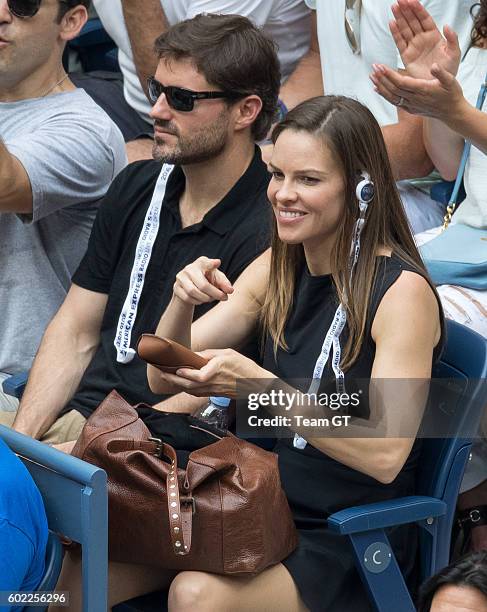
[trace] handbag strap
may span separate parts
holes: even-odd
[[[193,496],[181,496],[179,490],[177,474],[177,457],[176,453],[172,447],[162,442],[164,454],[171,459],[171,468],[166,477],[166,485],[169,520],[170,535],[174,553],[178,555],[187,555],[190,551],[191,547],[192,525],[192,517],[195,510],[195,504]]]
[[[177,456],[173,447],[156,438],[151,437],[147,440],[134,440],[114,439],[109,442],[109,452],[121,452],[131,450],[139,450],[160,458],[163,454],[170,459],[171,463],[166,478],[166,492],[168,508],[170,535],[174,553],[178,555],[186,555],[190,552],[192,537],[192,519],[195,512],[195,502],[193,496],[180,495],[177,474]]]
[[[444,217],[443,230],[447,228],[450,223],[457,204],[458,195],[462,182],[471,146],[471,141],[465,139],[465,142],[461,159],[454,186],[449,202],[447,206],[447,211]],[[477,100],[476,107],[479,111],[482,107],[487,93],[487,73],[484,81],[481,85]]]

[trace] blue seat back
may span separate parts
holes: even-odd
[[[84,72],[100,71],[119,72],[120,70],[118,59],[118,49],[113,41],[104,28],[100,20],[96,19],[90,19],[85,25],[78,36],[67,44],[67,53],[70,49],[77,52]]]
[[[435,403],[433,417],[441,421],[442,430],[449,429],[449,437],[423,439],[419,465],[419,475],[416,494],[430,496],[445,501],[449,510],[447,514],[439,523],[434,546],[428,532],[421,530],[420,538],[421,572],[423,579],[431,575],[444,565],[449,556],[451,529],[454,517],[456,501],[471,447],[471,439],[476,434],[483,412],[486,408],[487,348],[487,341],[475,332],[452,321],[447,321],[447,343],[441,359],[433,370],[432,379],[444,379],[445,386],[437,385],[440,394],[433,393],[432,403]],[[449,400],[441,403],[441,391],[446,391]]]
[[[107,476],[103,470],[5,427],[0,425],[0,436],[15,453],[20,457],[32,476],[42,495],[49,527],[51,531],[62,534],[81,544],[82,556],[83,612],[107,612],[108,528]],[[56,562],[56,550],[52,562]]]

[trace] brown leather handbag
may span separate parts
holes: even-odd
[[[162,440],[153,438],[134,407],[113,391],[88,419],[72,454],[105,469],[108,475],[109,515],[109,557],[114,561],[151,565],[171,570],[195,570],[232,575],[257,573],[287,557],[297,545],[297,533],[285,495],[281,487],[276,455],[229,434],[222,437],[210,433],[215,442],[190,452],[186,468],[178,468],[178,456],[174,448]]]

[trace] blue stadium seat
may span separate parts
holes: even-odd
[[[55,533],[59,533],[81,544],[82,556],[82,578],[83,612],[107,612],[108,527],[107,480],[103,470],[5,427],[0,425],[0,436],[7,444],[22,460],[29,471],[40,491],[44,501],[49,528]],[[48,553],[44,590],[50,590],[59,572],[60,549],[52,538]]]
[[[28,372],[23,372],[18,374],[13,375],[3,381],[2,388],[4,393],[13,397],[20,399],[24,391],[27,381],[28,376]]]
[[[328,518],[329,528],[349,538],[354,550],[357,568],[378,612],[414,612],[415,606],[390,547],[384,528],[415,522],[420,527],[419,570],[421,583],[449,563],[451,533],[458,493],[471,448],[471,437],[465,437],[467,429],[474,437],[483,411],[487,394],[487,341],[472,330],[448,320],[447,327],[448,334],[446,350],[433,373],[433,377],[449,379],[449,384],[456,386],[461,392],[458,397],[455,428],[462,436],[455,436],[455,430],[448,439],[424,439],[421,453],[417,495],[399,499],[351,508],[335,513]]]
[[[101,71],[116,72],[120,72],[118,60],[118,49],[114,42],[105,30],[99,19],[90,19],[85,25],[78,36],[68,43],[66,54],[73,49],[78,55],[84,72]]]

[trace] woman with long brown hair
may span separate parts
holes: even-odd
[[[248,267],[233,287],[218,269],[220,262],[202,257],[178,273],[171,302],[156,331],[201,352],[210,362],[200,370],[181,369],[174,376],[149,367],[148,376],[152,391],[162,393],[184,390],[191,394],[236,396],[236,381],[244,379],[256,393],[275,388],[297,391],[283,381],[301,379],[296,388],[306,392],[310,383],[315,392],[346,388],[358,379],[428,380],[442,341],[442,311],[413,242],[395,185],[380,128],[370,111],[356,101],[343,97],[328,96],[311,99],[295,108],[273,131],[275,146],[270,165],[272,176],[268,192],[274,215],[273,248]],[[298,548],[281,563],[252,578],[233,578],[196,572],[181,572],[172,583],[169,596],[169,610],[335,611],[371,609],[346,540],[327,531],[326,516],[344,507],[413,494],[418,452],[415,436],[425,403],[424,387],[407,397],[386,388],[377,421],[386,433],[381,437],[370,435],[375,430],[368,417],[377,413],[376,397],[370,397],[370,405],[352,411],[347,437],[307,429],[295,418],[291,428],[294,436],[277,442],[281,478],[300,536]],[[416,548],[409,528],[394,530],[389,537],[406,575],[411,574]],[[235,350],[260,331],[264,336],[263,361],[261,366]],[[195,304],[220,300],[219,304],[191,326]],[[409,419],[408,434],[399,438],[397,420]],[[297,417],[307,409],[292,405],[286,414]],[[284,413],[277,405],[273,414]]]

